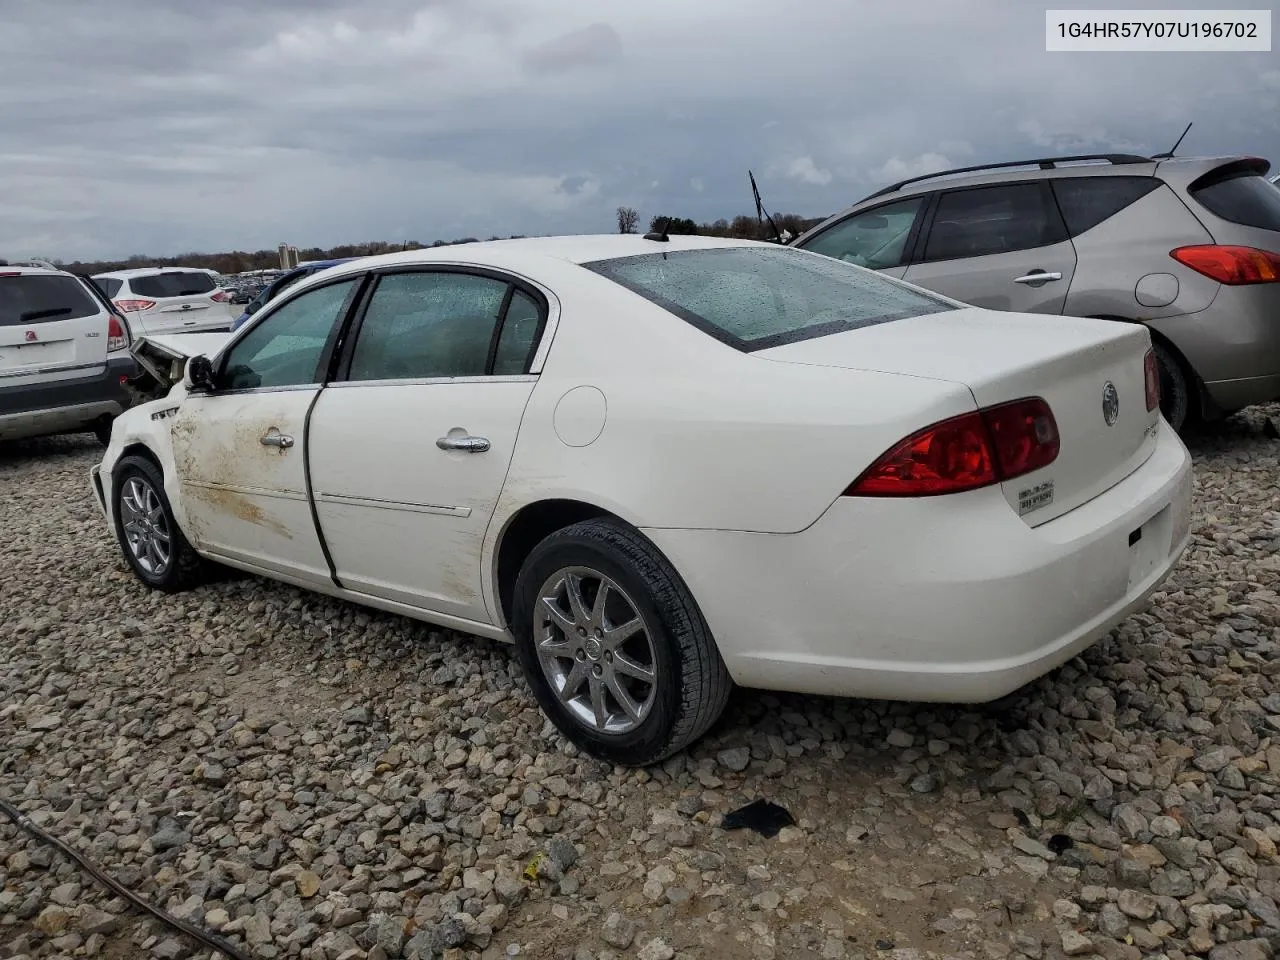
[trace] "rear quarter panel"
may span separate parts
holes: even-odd
[[[562,497],[593,503],[641,527],[697,528],[792,533],[811,525],[858,475],[892,444],[924,425],[974,408],[973,396],[962,385],[927,379],[776,362],[740,352],[717,341],[638,296],[582,270],[582,277],[556,291],[563,307],[555,340],[525,413],[509,474],[490,530],[498,530],[522,505]]]

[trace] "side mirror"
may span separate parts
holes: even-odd
[[[190,358],[188,362],[185,375],[186,386],[188,390],[210,391],[214,390],[214,372],[212,363],[207,356],[201,355]]]

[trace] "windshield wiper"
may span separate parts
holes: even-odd
[[[60,316],[64,316],[73,312],[73,308],[69,307],[62,307],[60,308],[53,308],[23,312],[19,316],[19,322],[28,322]]]

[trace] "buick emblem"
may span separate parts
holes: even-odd
[[[1107,381],[1104,385],[1102,393],[1102,410],[1105,422],[1109,426],[1114,425],[1118,418],[1119,412],[1119,398],[1117,389],[1111,381]]]
[[[25,342],[35,342],[39,340],[35,330],[26,330],[24,336]]]

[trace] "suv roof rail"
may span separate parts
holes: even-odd
[[[940,171],[908,178],[883,188],[862,199],[859,203],[887,194],[895,192],[912,183],[951,175],[1016,167],[1037,166],[1043,170],[1053,169],[1061,163],[1088,161],[1106,161],[1115,165],[1153,162],[1151,158],[1130,154],[1110,153],[1112,154],[1091,154],[1043,158],[982,164]]]

